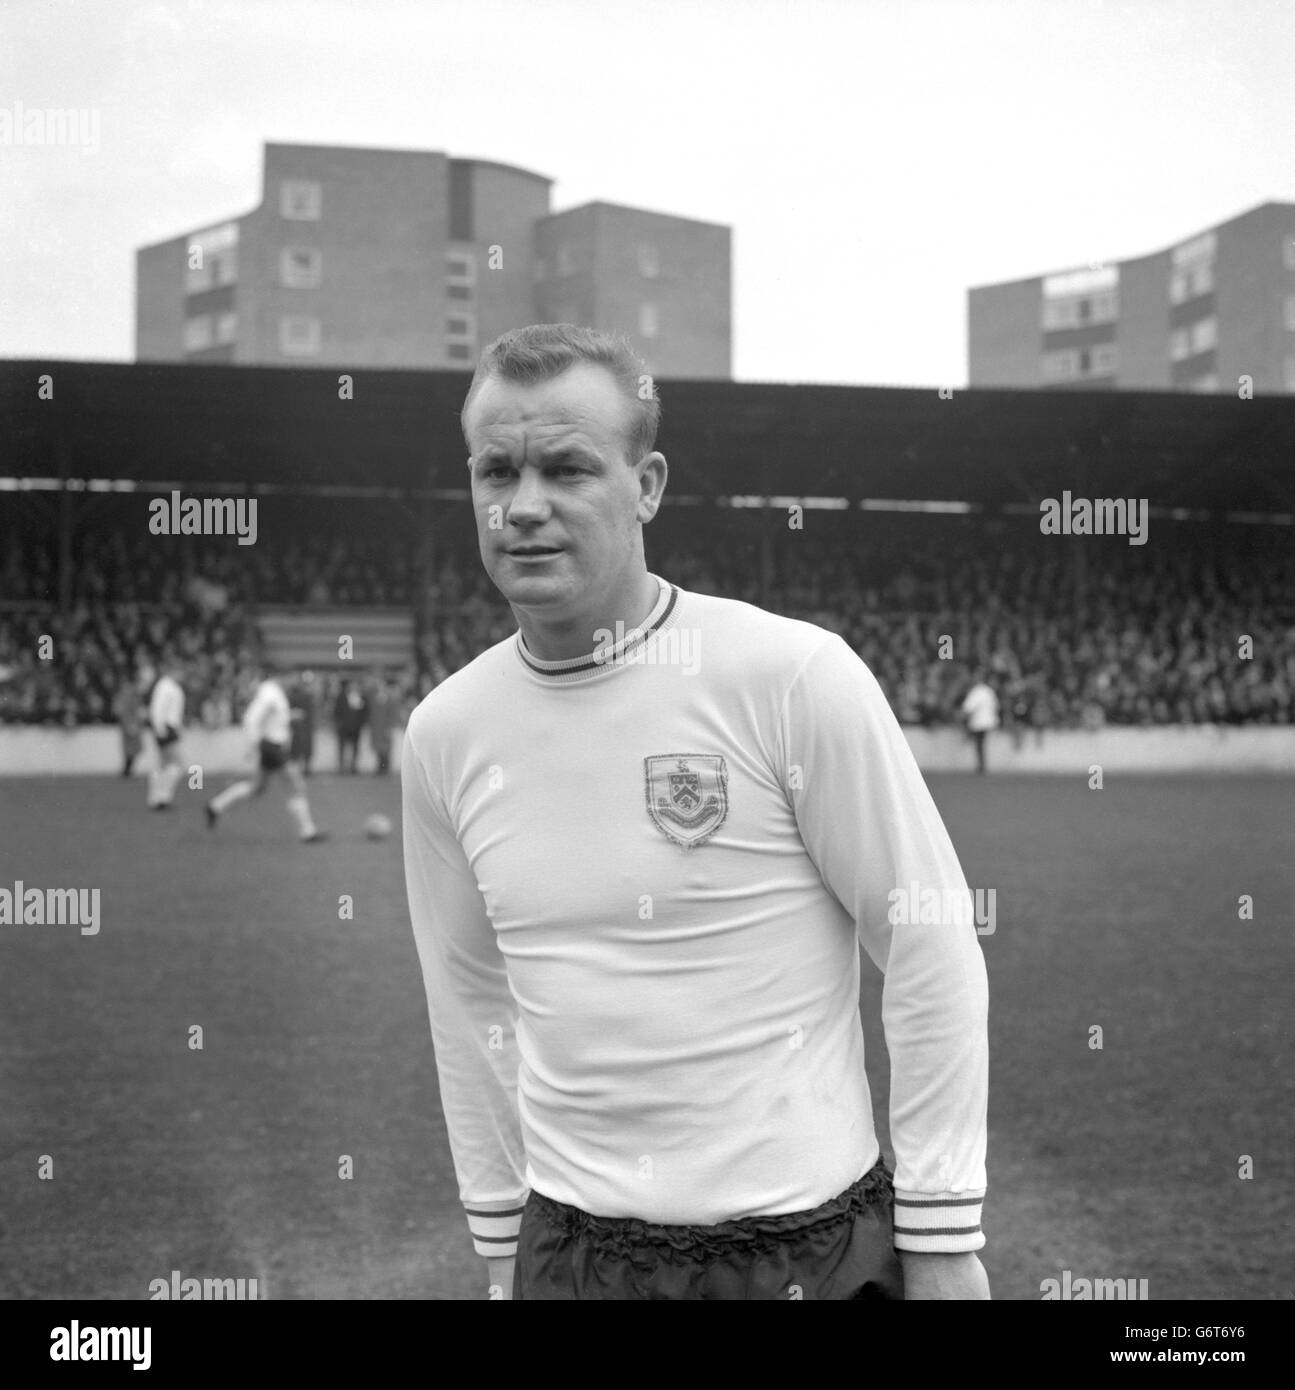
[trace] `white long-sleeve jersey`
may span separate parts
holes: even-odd
[[[478,1254],[513,1254],[522,1205],[530,1188],[598,1215],[686,1225],[811,1209],[846,1189],[879,1157],[859,1016],[859,940],[885,975],[882,1016],[891,1064],[891,1133],[896,1155],[895,1245],[902,1250],[952,1252],[981,1249],[987,1092],[986,971],[974,924],[891,925],[894,889],[967,893],[958,858],[896,720],[870,671],[839,637],[813,625],[661,583],[661,598],[641,630],[600,657],[541,662],[515,633],[442,683],[415,710],[403,751],[405,864],[411,915],[428,1001],[441,1095],[461,1195]]]
[[[185,699],[183,689],[173,677],[163,674],[156,681],[151,692],[149,704],[149,724],[157,735],[165,735],[170,729],[179,730],[183,727]]]
[[[289,745],[291,741],[291,711],[288,697],[280,685],[272,679],[266,679],[259,684],[244,714],[243,729],[246,736],[256,745],[265,740],[282,745]]]

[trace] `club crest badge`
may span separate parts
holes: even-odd
[[[656,826],[671,841],[686,848],[696,847],[708,840],[724,822],[728,811],[727,772],[724,757],[717,755],[659,755],[645,758],[646,797],[649,815]]]

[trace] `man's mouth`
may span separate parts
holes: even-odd
[[[518,557],[537,557],[553,555],[561,553],[561,549],[557,547],[537,545],[526,545],[509,548],[507,554]]]

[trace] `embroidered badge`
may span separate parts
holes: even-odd
[[[669,840],[686,848],[696,847],[710,838],[725,820],[728,808],[726,763],[720,755],[659,755],[645,758],[646,797],[650,818]]]

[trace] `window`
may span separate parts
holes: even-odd
[[[475,257],[466,253],[451,253],[446,256],[446,284],[471,285],[475,284],[475,274],[476,264]]]
[[[656,305],[650,302],[642,302],[639,308],[639,334],[646,338],[656,337],[658,330],[658,319]]]
[[[233,283],[237,276],[237,251],[239,224],[234,222],[224,224],[195,233],[190,237],[186,250],[186,293],[197,293],[219,285]]]
[[[1295,356],[1287,356],[1284,361],[1284,384],[1286,392],[1295,393]]]
[[[475,318],[470,312],[459,310],[447,314],[445,321],[446,350],[448,359],[454,361],[469,361],[476,355],[476,331]]]
[[[214,266],[211,260],[192,246],[188,249],[190,258],[186,268],[185,290],[187,294],[197,293],[211,288],[214,283]]]
[[[472,300],[472,287],[468,285],[451,283],[446,285],[446,292],[447,298],[457,300]]]
[[[1057,381],[1071,379],[1079,375],[1079,354],[1073,348],[1044,353],[1042,360],[1042,374],[1045,381]]]
[[[217,314],[215,324],[215,342],[222,345],[234,342],[237,336],[237,314],[231,311]]]
[[[210,315],[201,315],[185,320],[183,338],[185,351],[197,351],[210,347],[213,342],[213,323]]]
[[[1191,351],[1194,353],[1206,351],[1213,348],[1217,345],[1217,319],[1213,317],[1202,319],[1191,326]]]
[[[1092,350],[1090,366],[1092,373],[1102,375],[1113,374],[1118,368],[1118,348],[1113,344],[1096,345]]]
[[[1044,300],[1043,311],[1042,325],[1045,330],[1054,330],[1079,326],[1079,300],[1073,299]]]
[[[1101,323],[1114,321],[1118,316],[1118,295],[1112,292],[1095,295],[1092,300],[1092,322]]]
[[[1214,287],[1214,266],[1211,260],[1199,260],[1176,269],[1171,275],[1170,286],[1170,301],[1175,304],[1183,303],[1190,299],[1210,292]]]
[[[1119,266],[1098,266],[1075,271],[1065,272],[1043,278],[1042,292],[1045,299],[1064,299],[1117,289],[1119,281]]]
[[[1295,295],[1286,296],[1284,310],[1285,325],[1288,330],[1295,331]]]
[[[659,260],[655,246],[648,244],[641,244],[638,248],[637,256],[639,273],[645,278],[656,278],[659,274]]]
[[[284,219],[315,221],[321,217],[322,187],[317,181],[297,180],[284,180],[280,187],[280,199],[281,215]]]
[[[320,351],[321,337],[321,326],[318,318],[299,315],[281,316],[279,327],[279,342],[281,355],[293,357],[317,355]]]
[[[280,279],[283,286],[289,288],[309,288],[317,286],[320,282],[322,271],[322,254],[317,248],[286,247],[280,251]]]
[[[1173,331],[1170,337],[1170,356],[1172,361],[1179,361],[1191,355],[1190,336],[1189,331],[1184,327]]]

